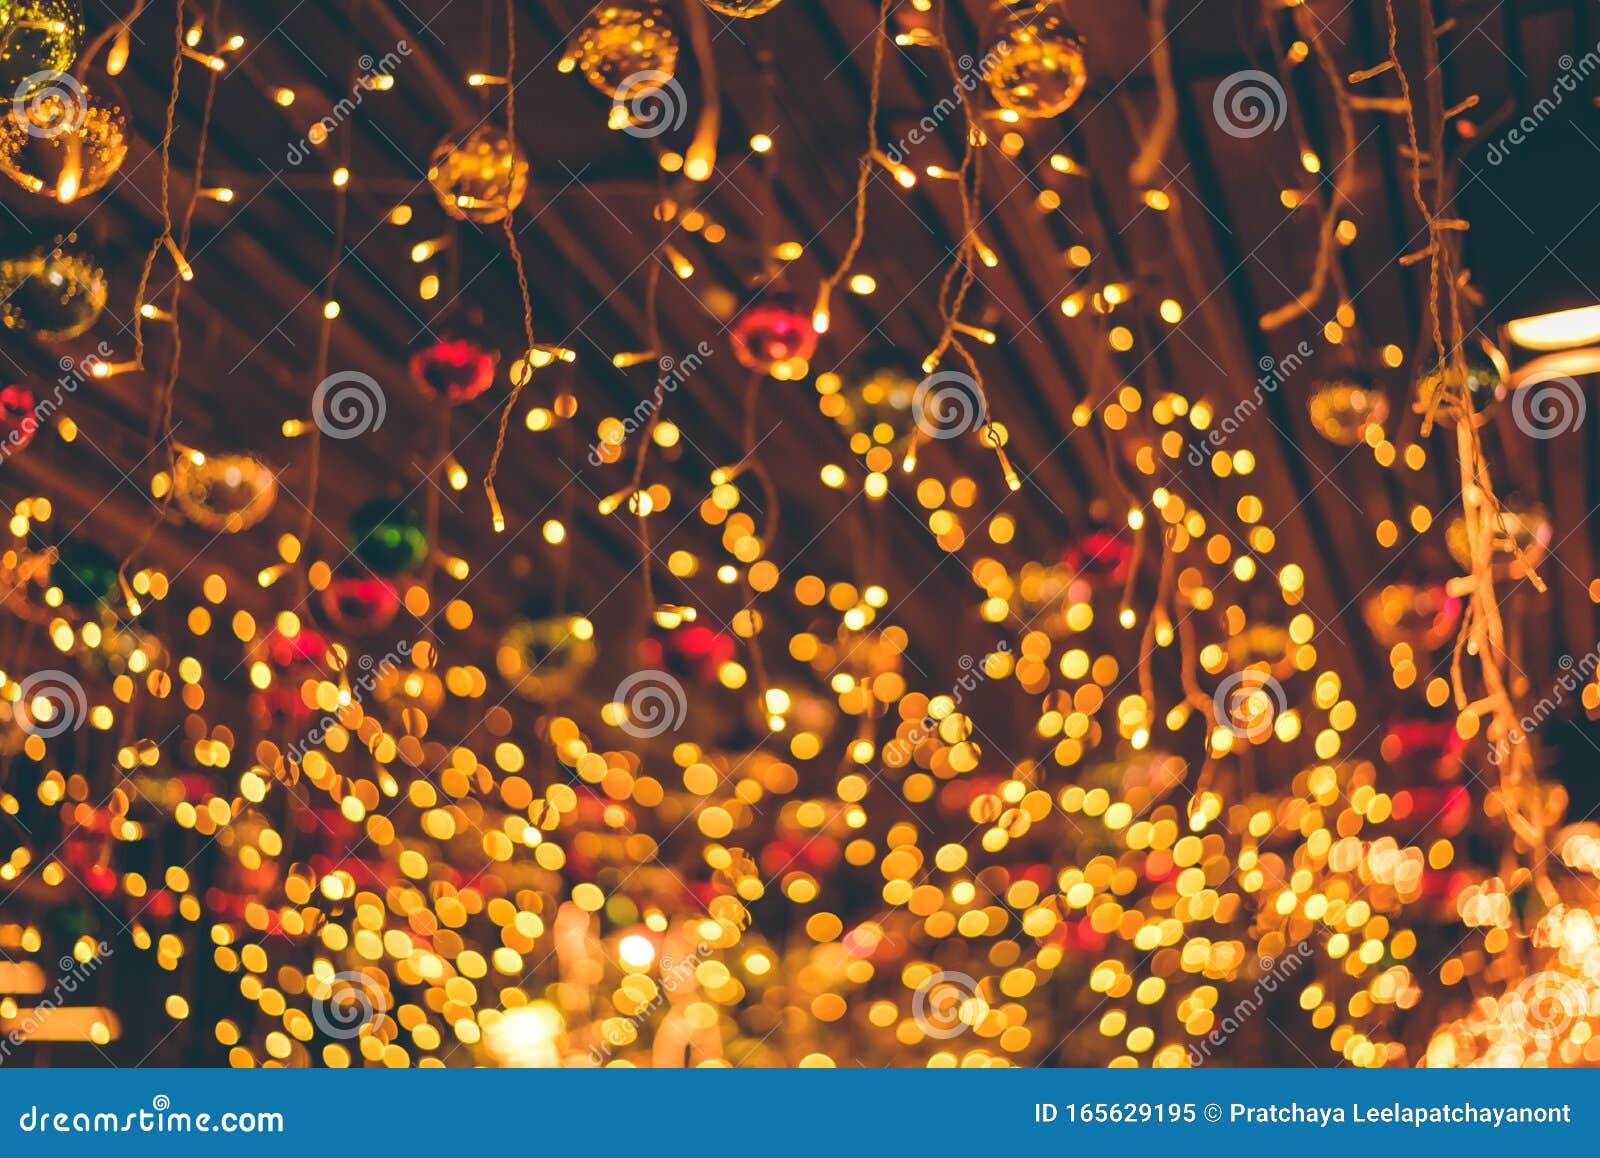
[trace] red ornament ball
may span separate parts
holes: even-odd
[[[1101,581],[1111,584],[1121,583],[1125,578],[1132,560],[1133,545],[1127,537],[1113,530],[1097,529],[1080,536],[1069,544],[1063,556],[1063,564],[1068,571],[1092,582]]]
[[[0,456],[22,450],[31,442],[38,428],[35,395],[29,388],[18,385],[9,385],[0,390]]]
[[[493,383],[499,355],[475,336],[463,332],[446,330],[426,335],[412,349],[408,362],[408,372],[417,389],[431,398],[444,398],[453,404],[469,401],[487,391]]]
[[[770,292],[757,296],[733,321],[730,331],[733,352],[740,363],[749,369],[781,378],[794,376],[787,370],[793,363],[809,361],[816,352],[818,336],[810,313],[800,307],[795,298],[784,292]]]
[[[271,673],[271,681],[265,689],[257,692],[254,699],[257,709],[267,717],[309,718],[313,711],[302,696],[301,687],[307,680],[325,678],[330,675],[329,644],[325,637],[316,631],[303,629],[291,637],[275,627],[254,643],[250,650],[250,659],[265,665]]]
[[[696,624],[684,624],[676,628],[658,630],[639,644],[640,659],[647,666],[664,669],[673,675],[703,684],[713,683],[724,665],[733,660],[737,653],[737,645],[733,638],[707,626]]]
[[[379,577],[342,576],[333,579],[320,595],[320,603],[324,619],[337,630],[352,635],[365,635],[384,630],[393,623],[401,608],[401,595],[392,583]]]

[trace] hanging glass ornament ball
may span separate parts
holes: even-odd
[[[816,352],[818,337],[811,314],[789,292],[769,289],[757,295],[731,323],[730,341],[737,360],[748,369],[786,380],[802,376],[810,359]]]
[[[521,204],[526,192],[529,166],[524,153],[501,128],[485,122],[461,136],[449,136],[434,150],[427,176],[444,211],[457,219],[483,224],[502,221]]]
[[[573,34],[561,66],[562,71],[579,70],[593,87],[614,98],[626,81],[631,95],[660,88],[674,77],[679,48],[678,37],[661,8],[654,4],[598,4]]]
[[[1316,385],[1308,402],[1308,409],[1313,426],[1322,437],[1338,446],[1358,446],[1365,438],[1369,427],[1382,425],[1389,413],[1389,402],[1383,393],[1357,377],[1341,375],[1326,380]]]
[[[1509,366],[1503,353],[1484,337],[1467,340],[1462,350],[1464,370],[1464,394],[1469,403],[1475,425],[1481,425],[1508,392]],[[1439,424],[1446,427],[1453,425],[1454,413],[1446,397],[1435,407],[1435,399],[1446,385],[1455,386],[1458,372],[1453,359],[1448,359],[1442,372],[1436,354],[1430,354],[1428,364],[1418,381],[1417,406],[1424,413],[1433,411]]]
[[[69,539],[56,546],[56,557],[50,572],[51,585],[60,589],[65,604],[82,609],[94,608],[108,601],[118,589],[119,562],[108,551],[91,541],[82,539]]]
[[[118,172],[128,152],[128,124],[121,105],[90,91],[67,73],[13,100],[10,116],[0,118],[0,170],[25,190],[67,204],[101,189]]]
[[[1000,106],[1024,118],[1055,118],[1073,105],[1083,93],[1087,79],[1083,38],[1067,20],[1064,0],[999,0],[994,9],[995,25],[983,55],[989,89]]]
[[[426,560],[430,548],[422,515],[413,508],[385,500],[375,500],[364,505],[351,516],[350,550],[372,572],[383,577],[392,577],[414,570]]]
[[[107,301],[108,288],[104,272],[95,258],[77,244],[74,237],[61,238],[53,247],[19,258],[0,260],[0,325],[9,330],[30,334],[46,342],[67,341],[82,335],[97,321]]]
[[[237,533],[257,525],[272,509],[278,494],[277,475],[272,468],[249,453],[210,455],[195,451],[179,454],[173,473],[173,499],[188,519],[200,527],[219,532]]]
[[[1547,510],[1538,503],[1524,503],[1511,499],[1502,502],[1498,518],[1492,523],[1491,530],[1494,548],[1499,561],[1518,556],[1529,566],[1537,567],[1548,551],[1553,535],[1553,527]],[[1459,512],[1447,526],[1445,534],[1446,546],[1453,558],[1465,569],[1473,566],[1471,543],[1465,518]]]
[[[0,99],[8,101],[66,72],[74,64],[81,49],[85,32],[82,8],[78,0],[0,0]]]
[[[468,401],[479,396],[492,386],[499,357],[498,351],[491,349],[477,336],[460,327],[446,327],[425,335],[413,346],[408,361],[408,371],[413,384],[429,398],[443,398],[454,404]]]
[[[37,431],[38,425],[35,396],[32,390],[24,386],[10,385],[0,389],[0,458],[23,449],[29,445]]]
[[[777,7],[781,0],[703,0],[707,8],[721,15],[737,18],[752,18],[766,13]]]
[[[400,594],[389,580],[371,576],[335,576],[320,594],[320,604],[325,621],[339,631],[352,636],[368,635],[388,628],[398,616],[402,603]]]
[[[546,702],[571,694],[597,659],[592,623],[582,617],[556,616],[542,619],[523,619],[512,624],[502,638],[497,653],[497,669],[520,697],[536,702]]]
[[[1375,638],[1385,648],[1392,648],[1402,643],[1424,653],[1431,652],[1453,638],[1464,607],[1462,599],[1449,593],[1447,585],[1442,583],[1421,584],[1395,583],[1370,593],[1363,601],[1363,614]]]
[[[823,409],[850,434],[852,448],[863,454],[874,445],[893,445],[910,436],[916,429],[916,408],[914,404],[919,379],[897,368],[880,367],[851,382],[840,390],[823,398]]]

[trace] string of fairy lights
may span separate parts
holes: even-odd
[[[656,236],[635,348],[609,352],[611,369],[640,379],[640,409],[611,415],[583,389],[587,354],[539,332],[519,221],[536,181],[523,145],[516,3],[487,0],[476,121],[438,143],[417,188],[447,219],[435,234],[407,195],[381,221],[355,222],[351,191],[406,188],[352,167],[365,101],[405,83],[398,59],[360,59],[345,107],[261,74],[224,1],[135,3],[90,40],[78,0],[0,0],[0,171],[28,197],[69,207],[108,193],[136,142],[114,80],[134,61],[169,70],[156,234],[146,239],[129,324],[91,355],[82,344],[109,331],[112,278],[79,231],[0,259],[0,330],[54,353],[88,387],[132,375],[154,398],[150,452],[127,472],[147,499],[122,557],[101,546],[67,494],[12,494],[0,573],[0,1029],[117,1052],[151,1001],[120,978],[154,977],[163,1025],[133,1052],[242,1066],[1068,1064],[1183,1066],[1259,1056],[1277,1032],[1315,1065],[1579,1064],[1598,1060],[1600,827],[1567,816],[1563,790],[1537,779],[1505,589],[1538,580],[1555,532],[1545,508],[1497,498],[1481,430],[1512,377],[1502,351],[1476,331],[1443,158],[1476,102],[1444,103],[1429,5],[1421,72],[1402,61],[1392,0],[1384,61],[1349,61],[1305,2],[1263,6],[1281,69],[1314,68],[1337,110],[1338,156],[1324,160],[1294,107],[1304,187],[1282,189],[1282,208],[1317,218],[1309,285],[1258,320],[1267,333],[1310,320],[1343,360],[1308,393],[1310,425],[1344,456],[1370,457],[1400,493],[1438,457],[1460,469],[1448,522],[1421,501],[1373,515],[1372,536],[1389,553],[1433,535],[1455,572],[1396,578],[1362,592],[1360,616],[1389,661],[1388,677],[1340,669],[1347,648],[1308,607],[1318,571],[1279,540],[1294,503],[1258,484],[1261,450],[1223,398],[1097,365],[1070,417],[1116,486],[1087,504],[1096,525],[1042,559],[1012,497],[1030,485],[986,351],[1007,337],[977,304],[1000,257],[989,241],[993,181],[1038,169],[1031,211],[1052,214],[1088,165],[1045,127],[1084,99],[1096,61],[1065,0],[997,0],[975,56],[958,56],[943,0],[882,0],[859,57],[869,95],[835,256],[784,236],[774,190],[785,152],[764,130],[747,141],[767,197],[760,238],[731,238],[710,197],[729,162],[711,18],[759,23],[781,0],[595,4],[548,62],[613,100],[597,131],[638,135],[660,173],[641,223]],[[209,270],[192,234],[198,204],[233,205],[261,178],[218,170],[206,145],[217,105],[246,98],[300,118],[334,208],[328,274],[305,293],[320,311],[310,407],[269,451],[181,443],[183,320]],[[408,378],[441,427],[420,500],[359,504],[342,541],[318,516],[322,473],[351,437],[378,437],[372,379],[331,362],[349,229],[407,230],[418,303],[452,303],[406,354]],[[481,623],[472,585],[490,563],[443,551],[437,494],[476,497],[451,410],[489,399],[494,446],[474,514],[500,538],[531,512],[543,545],[565,559],[583,530],[568,496],[522,494],[497,473],[522,446],[571,448],[592,432],[591,461],[626,483],[578,498],[640,554],[644,631],[593,613],[564,562],[549,576],[523,561],[527,606],[508,623]],[[1067,248],[1059,313],[1109,354],[1156,348],[1204,304],[1180,184],[1163,184],[1180,105],[1163,0],[1146,5],[1157,113],[1139,135],[1128,186],[1171,233],[1174,275],[1159,288],[1081,242]],[[942,685],[914,662],[948,641],[913,638],[895,613],[918,596],[874,572],[871,533],[855,528],[850,574],[783,552],[782,508],[855,502],[909,514],[970,584],[969,616],[988,638]],[[1399,163],[1424,231],[1402,264],[1428,270],[1421,354],[1369,334],[1338,257],[1352,243],[1357,119],[1395,117],[1407,144]],[[843,295],[874,305],[874,208],[927,182],[954,193],[958,230],[925,296],[938,321],[928,347],[870,364],[838,340]],[[750,386],[738,412],[738,457],[685,481],[698,416],[661,328],[661,280],[692,282],[700,245],[758,256],[758,289],[703,291]],[[898,51],[949,74],[957,157],[942,168],[885,143],[886,61]],[[770,469],[758,424],[763,386],[806,382],[840,437],[815,478]],[[95,438],[82,413],[19,381],[0,390],[3,456]],[[460,283],[471,230],[484,231],[516,274],[519,334],[494,335]],[[38,999],[56,957],[107,971],[77,1006],[50,1011]],[[699,84],[689,141],[678,151],[639,127],[691,100],[679,72],[692,59]],[[293,457],[307,479],[295,531],[268,531]],[[178,561],[162,543],[176,516],[209,537],[201,556]],[[243,574],[227,556],[246,540],[271,553]],[[1413,394],[1392,400],[1378,378],[1410,366]],[[176,116],[185,93],[204,103],[198,124]],[[1376,695],[1397,707],[1381,721],[1358,707]]]

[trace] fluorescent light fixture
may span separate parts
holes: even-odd
[[[1509,321],[1506,327],[1507,334],[1514,343],[1526,349],[1545,351],[1558,351],[1600,343],[1600,305],[1591,305]]]

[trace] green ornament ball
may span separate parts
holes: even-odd
[[[428,558],[429,545],[422,515],[410,506],[377,499],[364,505],[351,516],[350,547],[356,558],[375,574],[391,578],[414,570]]]
[[[82,609],[92,609],[109,601],[118,588],[119,562],[109,552],[93,542],[79,539],[68,539],[56,548],[57,556],[50,573],[51,583],[60,589],[67,605]]]

